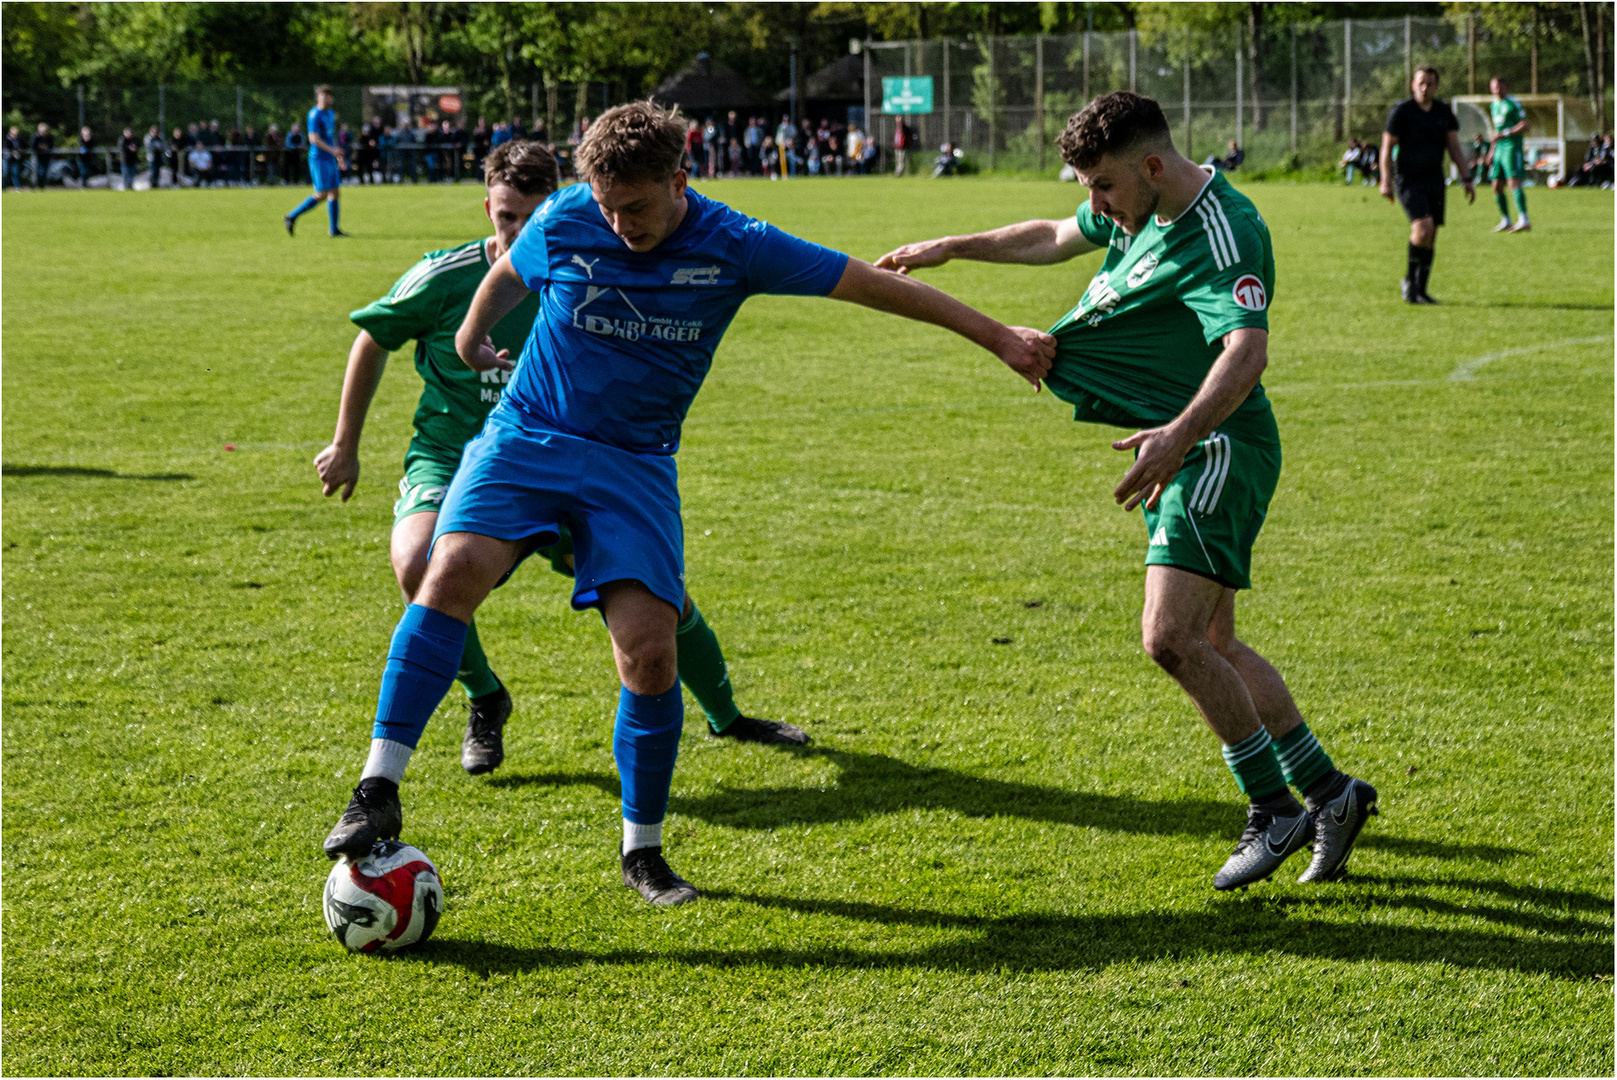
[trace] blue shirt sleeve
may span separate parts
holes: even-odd
[[[519,233],[509,252],[511,266],[528,289],[537,291],[549,277],[548,247],[541,222],[541,215],[535,212]]]
[[[845,254],[796,237],[764,222],[750,221],[745,228],[745,270],[749,295],[758,293],[823,296],[833,290],[841,278],[849,257]]]

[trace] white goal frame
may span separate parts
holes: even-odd
[[[1566,96],[1559,94],[1511,94],[1523,106],[1554,106],[1556,114],[1556,130],[1554,136],[1524,135],[1523,145],[1528,171],[1549,171],[1559,180],[1565,180],[1568,170],[1568,154],[1566,138]],[[1488,107],[1495,98],[1492,94],[1480,95],[1456,95],[1451,98],[1451,107],[1463,104],[1475,106],[1483,115],[1486,131],[1490,136],[1493,132],[1491,117]],[[1530,163],[1538,158],[1540,151],[1553,151],[1558,166],[1552,170],[1534,170]]]

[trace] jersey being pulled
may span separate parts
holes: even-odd
[[[1077,225],[1091,242],[1106,245],[1105,261],[1076,306],[1049,331],[1057,338],[1058,352],[1045,384],[1062,399],[1076,405],[1075,419],[1133,427],[1155,427],[1170,421],[1188,406],[1223,348],[1220,338],[1235,328],[1267,328],[1267,313],[1274,291],[1274,261],[1269,231],[1253,204],[1216,171],[1189,208],[1166,226],[1154,218],[1133,238],[1085,203],[1077,212]],[[1221,428],[1241,428],[1255,437],[1274,438],[1268,401],[1260,383]]]
[[[335,147],[337,143],[335,114],[333,110],[314,107],[309,110],[306,119],[306,130],[308,137],[308,154],[311,160],[333,163],[337,162],[335,155],[319,148],[315,143],[313,138],[316,134],[329,146]]]
[[[454,337],[489,266],[486,242],[481,240],[450,249],[430,252],[396,282],[387,295],[351,313],[349,318],[391,353],[416,340],[415,365],[425,385],[413,420],[417,439],[436,449],[458,456],[464,443],[479,432],[488,413],[499,401],[510,374],[499,370],[478,373],[465,365],[455,350]],[[517,356],[538,312],[538,298],[532,295],[499,322],[490,335],[497,349],[507,349]]]
[[[1507,95],[1504,99],[1496,98],[1489,105],[1490,117],[1495,132],[1500,132],[1515,126],[1526,119],[1526,109],[1516,98]],[[1525,131],[1499,139],[1495,145],[1499,148],[1518,152],[1522,150]]]
[[[607,224],[587,184],[575,184],[551,196],[528,220],[510,253],[511,265],[525,284],[539,294],[541,307],[502,407],[502,416],[515,407],[528,423],[640,453],[672,454],[677,450],[682,422],[710,367],[716,346],[742,303],[755,294],[824,295],[837,286],[848,256],[800,239],[688,190],[686,216],[672,235],[648,253],[631,251]]]

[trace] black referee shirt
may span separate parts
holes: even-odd
[[[1449,133],[1459,129],[1458,121],[1448,104],[1436,98],[1429,110],[1423,110],[1412,97],[1398,103],[1389,114],[1385,130],[1397,139],[1396,173],[1402,180],[1442,182],[1443,171],[1442,164],[1447,151]]]

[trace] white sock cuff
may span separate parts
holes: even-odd
[[[373,737],[369,754],[362,773],[362,779],[377,777],[385,778],[395,783],[401,782],[408,763],[413,753],[413,748],[396,741]]]
[[[634,850],[647,847],[661,847],[663,822],[648,824],[635,823],[625,818],[623,822],[624,836],[621,853],[626,854]]]

